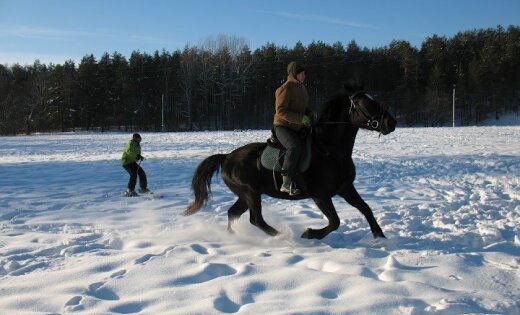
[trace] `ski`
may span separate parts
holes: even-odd
[[[155,194],[152,192],[148,192],[150,193],[144,193],[140,194],[136,193],[135,195],[131,195],[129,196],[125,194],[123,194],[123,197],[130,197],[128,198],[139,197],[149,199],[151,200],[156,199],[160,199],[164,197],[164,195],[162,194]]]
[[[152,200],[155,199],[160,199],[164,197],[165,196],[161,194],[147,193],[145,194],[140,194],[137,196],[142,197]]]

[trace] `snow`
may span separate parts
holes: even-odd
[[[243,144],[267,139],[270,131],[171,133],[142,133],[144,162],[151,189],[164,198],[122,198],[128,176],[119,163],[120,155],[131,134],[68,133],[0,138],[0,314],[223,314],[520,314],[520,126],[492,127],[430,128],[402,128],[385,137],[369,132],[359,132],[354,153],[357,170],[356,188],[372,208],[388,240],[374,242],[366,221],[358,211],[339,198],[333,199],[342,222],[339,229],[322,240],[307,240],[299,237],[307,227],[323,227],[326,220],[311,200],[291,201],[263,198],[263,212],[267,221],[283,233],[279,237],[269,237],[249,223],[247,212],[235,225],[236,235],[227,233],[227,208],[236,200],[219,178],[212,181],[213,199],[201,212],[187,218],[181,214],[193,197],[190,191],[191,175],[200,161],[211,154],[226,153]]]

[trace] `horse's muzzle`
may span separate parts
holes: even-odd
[[[397,124],[397,122],[391,115],[387,114],[389,115],[384,115],[381,126],[380,131],[383,135],[386,135],[394,131],[395,131],[396,126]]]

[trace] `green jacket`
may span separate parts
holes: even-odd
[[[141,149],[140,144],[132,139],[128,143],[125,148],[121,159],[121,163],[123,166],[131,163],[135,163],[137,161],[137,157],[141,154]]]

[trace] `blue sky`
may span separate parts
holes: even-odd
[[[78,61],[87,54],[93,54],[98,59],[105,51],[111,54],[116,51],[128,57],[133,50],[150,53],[164,49],[168,51],[181,50],[187,45],[194,46],[209,38],[224,35],[242,37],[253,51],[269,42],[281,46],[293,47],[300,40],[305,46],[315,40],[331,44],[340,41],[345,45],[354,39],[360,46],[369,48],[386,46],[394,39],[405,40],[419,48],[424,39],[434,34],[451,37],[459,31],[510,25],[520,25],[520,0],[398,0],[301,0],[297,1],[273,0],[182,0],[159,1],[155,0],[0,0],[0,64],[32,64],[36,58],[45,63],[62,63],[67,59]]]

